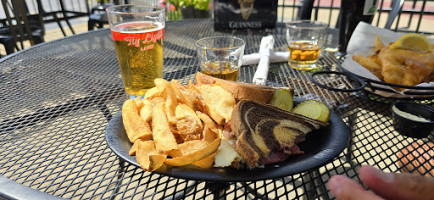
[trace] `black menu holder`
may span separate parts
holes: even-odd
[[[277,8],[278,0],[214,0],[214,24],[215,30],[236,29],[255,29],[274,28],[276,24],[277,16]]]

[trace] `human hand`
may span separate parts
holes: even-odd
[[[434,178],[430,177],[425,177],[418,175],[406,173],[386,173],[373,167],[365,165],[361,167],[359,171],[359,177],[364,184],[373,191],[368,191],[359,184],[352,180],[342,175],[336,175],[330,178],[328,185],[333,195],[340,200],[349,200],[370,199],[374,200],[383,199],[400,199],[425,200],[430,200],[434,199]]]

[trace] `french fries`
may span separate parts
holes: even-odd
[[[150,127],[148,123],[144,122],[139,115],[137,108],[136,109],[136,104],[134,100],[128,100],[123,104],[122,111],[122,117],[125,130],[130,141],[130,142],[134,143],[137,139],[149,140],[152,139],[152,132]]]
[[[203,97],[205,101],[207,110],[210,115],[210,117],[220,125],[230,120],[232,113],[232,111],[235,105],[235,100],[230,93],[225,90],[219,86],[215,85],[201,85],[199,90]]]
[[[165,104],[167,116],[167,118],[171,124],[176,124],[177,120],[175,115],[175,111],[177,104],[177,100],[175,91],[173,90],[168,81],[165,80],[160,78],[156,78],[154,82],[156,86],[158,89],[159,93],[162,93],[165,100],[166,100]]]
[[[171,86],[173,90],[184,104],[188,105],[190,108],[194,109],[194,105],[192,101],[192,98],[188,98],[187,94],[184,93],[186,92],[181,92],[182,87],[177,80],[172,80],[171,82]]]
[[[158,102],[154,107],[152,113],[152,132],[153,138],[155,142],[156,148],[161,151],[166,152],[177,148],[177,143],[175,137],[171,132],[169,122],[166,116],[165,107],[165,106],[164,102]]]
[[[204,148],[196,149],[196,150],[192,152],[187,154],[183,154],[183,156],[177,157],[170,159],[166,159],[165,163],[174,166],[180,166],[187,165],[192,163],[203,159],[217,151],[218,148],[220,144],[220,139],[217,139],[208,145],[204,146]],[[190,145],[186,145],[184,146],[188,146]]]
[[[221,138],[221,131],[218,131],[217,127],[210,127],[206,125],[205,124],[204,133],[203,131],[204,141],[210,143],[219,138]]]
[[[204,159],[191,163],[194,165],[201,168],[211,168],[213,166],[215,159],[215,157],[217,153],[215,151],[214,153],[207,157],[204,158]]]
[[[143,170],[151,172],[160,169],[164,169],[169,166],[177,166],[192,165],[201,168],[208,168],[212,167],[216,156],[216,152],[220,145],[223,125],[229,121],[236,100],[227,92],[219,86],[208,86],[210,85],[196,86],[190,82],[188,86],[182,85],[177,81],[173,80],[169,82],[163,79],[155,79],[154,82],[156,86],[148,91],[144,97],[133,100],[127,100],[124,104],[122,110],[122,115],[124,124],[129,140],[134,144],[128,154],[135,155],[137,161]]]
[[[176,127],[178,131],[179,136],[185,141],[196,140],[201,139],[201,135],[203,128],[202,122],[193,109],[184,104],[179,104],[176,108],[175,114],[177,119]]]
[[[143,103],[143,105],[141,109],[140,110],[140,116],[144,121],[149,123],[152,119],[152,109],[153,111],[152,106],[153,106],[151,101],[147,100],[141,100]]]
[[[156,149],[154,141],[150,140],[149,141],[145,141],[139,140],[136,155],[137,162],[139,163],[143,170],[149,171],[153,171],[159,168],[163,165],[165,160],[167,156],[163,154],[160,154]]]
[[[217,127],[215,122],[207,115],[199,111],[196,111],[197,116],[202,120],[204,124],[208,126],[208,127],[215,128]]]
[[[129,153],[130,156],[132,156],[136,155],[137,150],[139,145],[139,141],[142,141],[140,140],[136,140],[133,144],[133,145],[130,150]]]
[[[149,89],[146,93],[144,99],[153,99],[158,97],[162,97],[162,93],[159,91],[157,87],[156,87]]]

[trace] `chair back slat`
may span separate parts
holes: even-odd
[[[14,12],[16,23],[18,27],[19,32],[21,36],[19,39],[22,44],[24,40],[29,40],[31,45],[33,46],[35,44],[34,41],[33,37],[31,33],[32,33],[27,15],[28,11],[25,7],[25,2],[21,0],[14,0],[13,2],[12,0],[12,5]]]
[[[44,26],[42,20],[41,13],[30,15],[26,0],[1,0],[1,4],[3,8],[3,13],[6,18],[3,23],[3,27],[0,27],[0,41],[5,47],[7,54],[13,53],[16,50],[21,50],[25,48],[25,41],[29,41],[31,47],[32,46],[37,43],[40,43],[44,41],[43,37],[44,33]]]
[[[21,45],[21,49],[25,48],[24,47],[23,42],[19,40],[18,34],[22,34],[22,31],[18,33],[16,32],[21,28],[16,29],[13,20],[14,22],[16,14],[15,16],[16,9],[13,8],[9,1],[5,0],[1,0],[4,11],[4,13],[6,17],[6,28],[9,28],[9,31],[12,37],[12,41],[15,43],[19,41]],[[21,26],[19,25],[18,25],[19,27]]]

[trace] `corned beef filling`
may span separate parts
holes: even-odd
[[[301,142],[305,141],[305,136],[304,136],[299,135],[296,139],[295,138],[294,145],[290,146],[285,144],[282,145],[282,149],[281,149],[277,151],[273,151],[267,156],[269,157],[259,159],[259,165],[266,165],[275,163],[280,162],[285,160],[291,155],[303,154],[304,152],[300,150],[297,144]],[[232,132],[231,126],[231,122],[229,121],[224,127],[223,133],[223,137],[228,139],[237,137],[233,131]],[[233,145],[235,149],[236,148],[236,144],[234,143]]]
[[[231,122],[229,121],[224,127],[223,131],[222,135],[223,133],[223,138],[229,139],[234,138],[235,138],[235,132],[234,134],[231,128]]]
[[[266,165],[275,163],[280,162],[285,160],[291,155],[303,154],[304,152],[300,150],[298,146],[297,147],[297,143],[303,142],[305,139],[305,137],[304,136],[300,136],[296,138],[295,143],[294,145],[290,147],[290,146],[284,144],[282,149],[277,151],[271,151],[267,158],[262,158],[259,160],[259,164],[262,165]]]
[[[286,160],[289,155],[286,154],[282,151],[273,151],[275,152],[271,152],[268,157],[264,158],[261,158],[259,161],[259,165],[266,165],[282,161]]]

